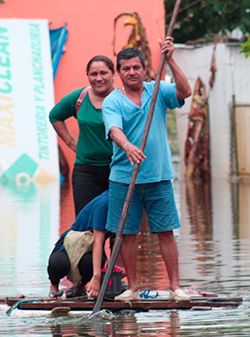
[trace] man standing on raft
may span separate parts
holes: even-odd
[[[172,72],[175,84],[171,84],[164,81],[160,82],[159,91],[152,121],[144,153],[139,148],[141,143],[154,89],[154,81],[144,83],[145,67],[145,61],[143,53],[135,48],[129,48],[121,51],[117,56],[117,69],[123,85],[120,89],[116,89],[105,98],[103,104],[103,115],[107,137],[113,141],[113,155],[111,165],[107,229],[112,232],[116,232],[119,224],[122,210],[133,170],[133,166],[136,162],[141,164],[123,233],[123,242],[121,251],[128,278],[129,289],[114,299],[124,301],[139,299],[136,280],[136,257],[137,249],[136,236],[139,231],[144,208],[146,212],[151,232],[158,235],[161,253],[168,273],[170,284],[170,298],[176,300],[185,300],[190,297],[179,287],[178,254],[175,238],[172,231],[180,227],[179,219],[174,199],[172,184],[173,172],[170,149],[168,142],[166,128],[166,110],[181,107],[184,103],[184,99],[191,95],[191,89],[186,77],[173,58],[174,46],[172,37],[168,36],[161,44],[161,53],[165,54],[166,60]]]

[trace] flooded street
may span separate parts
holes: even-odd
[[[76,312],[63,317],[53,317],[48,312],[32,314],[26,311],[14,310],[9,317],[5,313],[7,306],[0,304],[0,337],[31,336],[52,336],[56,337],[67,336],[167,336],[176,337],[241,336],[250,337],[250,181],[246,180],[232,183],[225,180],[213,180],[211,186],[197,185],[191,182],[186,183],[176,180],[174,184],[177,202],[183,227],[175,233],[179,250],[181,286],[187,288],[193,287],[230,297],[243,297],[243,303],[237,308],[216,308],[209,310],[153,310],[146,312],[121,311],[112,315],[107,313],[101,317],[89,319],[88,314]],[[55,184],[44,187],[27,186],[26,188],[14,189],[0,186],[0,297],[19,295],[45,296],[48,292],[48,282],[46,268],[49,254],[59,234],[69,226],[72,216],[70,202],[71,195],[65,187],[60,194],[60,187]],[[162,290],[169,288],[156,237],[149,234],[145,225],[144,230],[138,237],[139,252],[138,259],[138,277],[140,289],[146,288]]]

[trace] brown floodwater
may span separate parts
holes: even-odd
[[[232,182],[218,178],[209,184],[196,184],[191,181],[187,182],[175,180],[174,185],[177,205],[179,210],[182,225],[181,229],[175,232],[179,253],[180,284],[184,287],[194,287],[230,297],[243,296],[243,303],[237,308],[217,308],[210,310],[151,310],[147,312],[121,311],[117,313],[102,312],[101,316],[90,319],[87,313],[71,313],[63,317],[52,317],[50,313],[33,313],[16,310],[9,316],[5,315],[6,305],[0,305],[0,337],[31,336],[52,336],[56,337],[67,336],[161,336],[182,337],[229,336],[250,336],[250,183],[248,179]],[[42,297],[48,293],[48,283],[46,269],[49,254],[59,234],[72,224],[72,194],[67,186],[60,187],[56,183],[48,186],[28,186],[24,189],[4,186],[0,188],[0,297],[22,294]],[[137,263],[139,288],[164,290],[168,289],[168,280],[160,254],[156,235],[148,234],[146,221],[138,238],[138,252]]]

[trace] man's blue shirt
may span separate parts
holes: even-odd
[[[136,180],[136,184],[158,182],[164,180],[171,180],[173,177],[173,170],[170,149],[167,136],[166,121],[166,113],[167,109],[174,109],[183,105],[185,101],[178,101],[176,94],[176,88],[175,84],[171,84],[161,80],[154,112],[154,114],[144,152],[147,158],[141,164]],[[141,99],[141,106],[138,106],[124,95],[117,88],[113,91],[104,99],[103,106],[103,116],[106,132],[106,137],[108,138],[111,127],[118,127],[124,132],[130,142],[140,148],[153,93],[155,82],[143,82],[144,88]],[[113,155],[111,165],[110,181],[130,184],[131,176],[134,167],[130,163],[124,150],[119,147],[113,142]]]

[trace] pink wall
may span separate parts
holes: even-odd
[[[163,37],[164,33],[165,15],[163,1],[147,0],[93,0],[89,1],[77,0],[72,1],[60,0],[6,0],[5,4],[0,4],[0,18],[19,18],[48,19],[51,24],[51,28],[55,28],[67,22],[69,33],[69,37],[66,46],[66,51],[61,60],[55,82],[55,94],[57,100],[70,91],[84,84],[86,79],[85,74],[85,66],[88,59],[97,54],[105,54],[114,59],[112,50],[113,30],[113,22],[115,17],[122,12],[138,12],[141,17],[144,24],[152,53],[153,59],[153,63],[157,69],[159,58],[158,38]],[[130,27],[123,28],[120,24],[117,33],[117,47],[122,46],[126,41],[124,34],[130,32]],[[118,37],[121,32],[123,36]]]
[[[125,12],[137,12],[140,16],[145,27],[148,40],[152,55],[152,63],[155,70],[157,69],[160,58],[158,39],[164,37],[165,23],[164,1],[148,0],[92,0],[88,1],[80,0],[69,1],[65,0],[6,0],[6,2],[0,5],[0,18],[17,18],[48,19],[53,29],[63,25],[66,21],[68,28],[69,34],[65,52],[62,56],[56,76],[55,83],[55,98],[56,102],[67,93],[86,84],[85,66],[88,60],[93,56],[97,54],[104,54],[115,60],[112,44],[114,32],[114,18],[119,14]],[[127,42],[127,38],[131,30],[131,27],[123,27],[123,18],[117,26],[116,35],[116,52]],[[70,164],[71,168],[74,160],[74,154],[70,151],[62,143],[62,147]],[[67,122],[72,132],[77,133],[76,123],[73,119]]]

